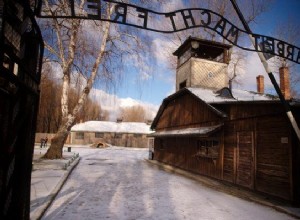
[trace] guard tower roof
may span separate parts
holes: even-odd
[[[192,45],[191,46],[192,41],[196,41],[201,45],[203,45],[217,48],[228,49],[232,48],[232,45],[222,43],[218,42],[212,41],[190,36],[190,37],[186,39],[184,43],[173,53],[174,54],[172,55],[179,56],[184,53],[187,49],[191,47]]]

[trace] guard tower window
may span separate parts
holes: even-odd
[[[189,37],[173,54],[178,57],[178,68],[192,57],[196,57],[201,59],[210,60],[216,62],[223,63],[227,63],[228,65],[230,58],[230,50],[231,46],[219,42],[215,42],[202,39],[193,37]]]
[[[191,49],[190,48],[184,52],[179,58],[178,63],[179,66],[186,62],[191,56]]]
[[[196,57],[204,59],[211,60],[216,62],[220,62],[224,63],[226,62],[225,57],[224,55],[226,51],[222,48],[216,47],[209,45],[199,44],[199,46],[197,49],[193,49],[193,57]]]
[[[182,82],[179,84],[179,89],[181,89],[185,88],[187,83],[186,80]]]

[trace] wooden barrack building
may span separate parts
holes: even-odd
[[[155,132],[151,135],[154,139],[154,159],[189,171],[232,183],[245,188],[283,199],[299,203],[300,199],[300,144],[285,113],[284,109],[277,97],[265,94],[260,90],[263,86],[258,76],[259,92],[251,92],[226,88],[218,88],[218,83],[208,82],[214,80],[218,81],[220,76],[214,72],[218,70],[218,66],[224,66],[224,61],[209,60],[210,67],[206,70],[202,68],[201,61],[207,66],[208,59],[194,54],[198,52],[191,46],[193,41],[198,41],[198,46],[205,41],[190,37],[183,45],[186,49],[179,48],[180,53],[174,52],[179,57],[187,51],[191,51],[189,58],[177,67],[177,92],[164,99],[151,127]],[[289,98],[289,91],[283,91],[286,96],[299,125],[300,122],[300,101]],[[203,80],[195,85],[191,85],[193,79],[200,78],[199,73],[191,68],[195,67],[201,69],[202,79],[206,77],[207,80]],[[226,76],[221,76],[222,81],[219,86],[224,86]],[[210,43],[210,50],[215,46],[222,47],[222,45]],[[283,68],[280,73],[288,74],[287,69]],[[225,51],[230,48],[225,46],[218,51]],[[182,70],[184,65],[189,66]],[[226,74],[223,68],[219,68]],[[194,64],[190,62],[199,62]]]

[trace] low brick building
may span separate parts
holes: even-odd
[[[100,142],[109,144],[117,146],[132,147],[148,147],[148,140],[147,135],[151,133],[150,126],[145,123],[133,122],[119,122],[97,121],[90,121],[78,124],[77,124],[72,127],[70,137],[70,144],[92,144]]]

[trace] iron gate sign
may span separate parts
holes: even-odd
[[[166,13],[154,11],[131,4],[109,0],[86,0],[82,8],[84,9],[79,12],[78,7],[78,0],[69,0],[67,5],[61,8],[54,4],[61,1],[49,0],[37,0],[36,9],[35,14],[41,18],[68,18],[97,20],[106,21],[126,25],[151,31],[163,33],[172,33],[199,27],[209,29],[214,31],[234,45],[244,50],[250,51],[254,51],[281,57],[296,63],[300,64],[300,48],[281,40],[271,37],[257,34],[253,34],[239,28],[231,22],[219,14],[208,9],[200,8],[194,8],[182,9]],[[244,34],[251,35],[255,40],[254,48],[245,47],[239,41],[239,37]],[[106,10],[109,2],[114,11],[108,16]]]

